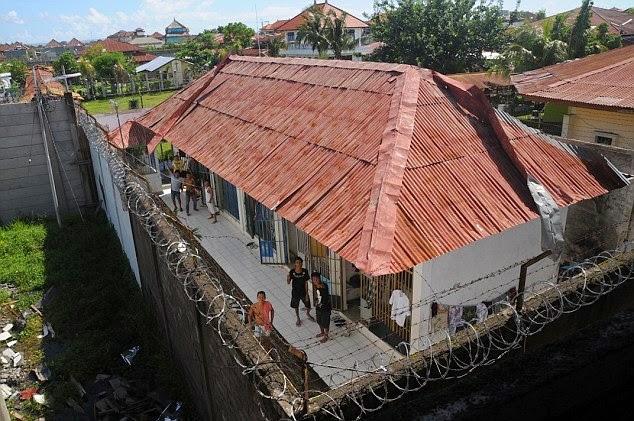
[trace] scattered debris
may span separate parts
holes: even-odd
[[[11,414],[11,416],[17,420],[21,420],[19,421],[25,420],[24,416],[22,416],[19,412],[15,411],[12,411]]]
[[[42,327],[42,334],[37,336],[38,339],[41,339],[49,335],[49,330],[47,324],[43,324]]]
[[[55,296],[57,293],[57,291],[55,287],[51,287],[47,291],[42,299],[37,302],[34,306],[40,310],[45,308]]]
[[[39,404],[44,405],[46,404],[46,400],[45,395],[41,394],[34,394],[33,396],[33,400]]]
[[[19,367],[22,363],[23,358],[20,352],[17,353],[16,352],[13,358],[13,367]]]
[[[84,414],[85,414],[85,412],[82,407],[78,405],[76,401],[72,398],[69,397],[66,402],[72,409],[79,413]]]
[[[2,356],[10,360],[12,360],[15,355],[15,353],[11,348],[7,348],[2,352]]]
[[[139,350],[139,346],[135,346],[127,351],[127,352],[121,354],[123,360],[129,365],[133,364],[132,363],[132,359],[135,357]]]
[[[86,391],[76,379],[71,375],[70,378],[71,383],[73,383],[76,387],[78,391],[81,398],[82,398],[86,395]]]
[[[7,346],[10,348],[14,346],[16,343],[17,345],[17,340],[12,340],[14,341],[7,342]]]
[[[42,313],[36,306],[32,305],[29,307],[34,311],[41,317],[43,317],[43,314]]]
[[[0,333],[0,341],[4,341],[12,337],[11,333],[8,332],[8,331],[4,331]]]
[[[49,380],[52,374],[50,370],[46,364],[44,362],[37,367],[33,370],[33,371],[38,381],[43,382]]]
[[[55,332],[50,322],[47,322],[46,325],[48,329],[49,333],[50,333],[52,338],[55,338],[56,333]]]
[[[6,359],[5,356],[0,356],[0,363],[4,365],[8,365],[9,364],[9,360]]]
[[[31,400],[33,396],[37,391],[38,390],[34,387],[32,387],[30,388],[19,392],[21,400]]]
[[[11,330],[13,328],[13,324],[9,323],[11,324],[7,324],[2,330],[3,332],[7,332]]]
[[[0,384],[0,393],[1,393],[3,398],[6,399],[8,399],[13,393],[13,389],[9,386],[6,384]]]

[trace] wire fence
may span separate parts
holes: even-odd
[[[251,376],[256,391],[264,398],[277,401],[288,415],[287,419],[331,418],[339,420],[357,419],[380,410],[387,404],[438,380],[461,378],[479,367],[491,365],[515,348],[520,347],[526,337],[537,334],[547,325],[561,317],[594,303],[634,276],[630,243],[625,243],[615,250],[604,252],[578,263],[571,263],[554,278],[541,281],[530,286],[511,301],[499,301],[487,308],[488,318],[478,322],[462,320],[456,332],[445,329],[441,330],[441,340],[426,336],[398,345],[405,353],[376,352],[373,357],[344,366],[335,361],[307,362],[305,350],[314,345],[286,342],[280,335],[279,342],[289,351],[283,353],[274,348],[265,351],[243,319],[248,310],[242,298],[224,283],[216,269],[208,264],[195,237],[184,233],[178,222],[160,203],[161,199],[149,192],[146,185],[130,171],[120,154],[105,140],[105,134],[85,112],[77,108],[78,119],[91,144],[108,162],[113,181],[130,211],[136,216],[159,251],[162,259],[208,325],[212,326],[224,346],[238,350],[244,358],[234,360],[245,375]],[[317,389],[291,381],[286,374],[287,370],[306,372],[309,367],[327,367],[334,370],[341,386],[329,390]],[[412,307],[429,305],[431,298],[412,303]],[[450,294],[452,287],[442,291],[434,291],[434,297]],[[489,276],[485,276],[466,284],[482,283]],[[518,311],[516,300],[523,301],[522,311]],[[354,356],[358,349],[350,349],[348,354]],[[516,262],[512,267],[520,266],[526,262]]]

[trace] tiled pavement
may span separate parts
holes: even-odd
[[[206,207],[199,206],[200,211],[196,212],[190,209],[191,215],[187,216],[185,212],[178,212],[179,219],[191,228],[198,228],[202,244],[208,252],[241,289],[252,301],[256,300],[257,291],[264,290],[275,311],[273,327],[290,343],[306,352],[313,368],[330,387],[340,386],[358,373],[352,370],[355,366],[359,370],[375,369],[388,363],[390,358],[397,359],[402,357],[362,325],[354,324],[349,336],[345,336],[345,328],[336,326],[332,322],[330,329],[331,339],[322,345],[315,336],[319,331],[318,325],[306,318],[305,311],[300,310],[302,326],[296,327],[294,310],[290,308],[290,287],[286,282],[287,267],[282,265],[264,265],[260,263],[259,250],[247,247],[248,243],[254,241],[239,229],[236,221],[224,214],[218,216],[218,222],[213,225]],[[172,208],[168,186],[161,198]],[[331,319],[342,315],[334,310]],[[314,309],[310,313],[316,315]]]

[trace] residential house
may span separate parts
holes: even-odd
[[[260,29],[260,32],[265,35],[273,35],[279,33],[279,28],[283,25],[289,21],[289,19],[282,19],[276,21],[272,23],[268,23]]]
[[[313,51],[312,46],[297,41],[299,28],[309,17],[309,12],[305,10],[274,29],[275,32],[282,33],[288,48],[280,52],[287,57],[318,57],[317,51]],[[369,25],[362,20],[348,13],[345,21],[348,33],[355,40],[358,47],[367,44],[364,40],[369,38]],[[317,3],[316,0],[312,7],[318,8],[322,13],[326,14],[333,11],[339,17],[344,11],[326,1],[322,3]],[[346,51],[344,55],[354,59],[353,51]],[[332,57],[332,51],[327,54]]]
[[[123,42],[127,43],[135,37],[135,31],[131,31],[121,30],[117,32],[108,36],[107,35],[107,39],[114,40],[119,42]]]
[[[139,56],[144,54],[143,47],[133,45],[128,43],[122,42],[117,41],[113,39],[106,39],[92,43],[91,46],[98,45],[102,46],[102,52],[120,52],[127,56],[133,57],[135,56]],[[79,54],[84,54],[88,51],[84,50]]]
[[[592,29],[602,23],[608,24],[610,34],[620,34],[622,38],[623,44],[627,44],[634,43],[634,24],[633,15],[627,12],[619,10],[614,8],[608,9],[592,6],[591,11],[590,22]],[[530,25],[535,26],[539,26],[543,25],[545,21],[554,19],[555,16],[566,14],[567,16],[565,23],[572,26],[581,9],[579,6],[578,8],[552,16],[542,20],[531,22]]]
[[[634,44],[633,45],[530,71],[510,77],[517,90],[527,99],[542,102],[559,110],[557,115],[562,125],[562,137],[580,140],[585,142],[606,144],[634,150]]]
[[[189,28],[188,28],[180,23],[174,18],[172,23],[169,24],[165,29],[165,36],[164,40],[166,43],[173,42],[177,43],[181,42],[185,42],[191,39],[189,33]]]
[[[80,48],[85,46],[85,44],[77,39],[76,38],[72,38],[66,45],[67,48],[73,48],[75,49]]]
[[[147,148],[152,152],[162,140],[169,142],[202,165],[201,174],[209,174],[225,217],[240,231],[257,238],[262,264],[288,264],[296,255],[303,258],[309,270],[318,270],[331,289],[333,307],[351,319],[364,321],[372,332],[393,344],[401,340],[414,342],[422,336],[437,333],[432,322],[433,304],[464,305],[500,299],[516,284],[520,264],[542,254],[542,221],[539,214],[543,204],[534,200],[529,187],[538,182],[549,193],[565,227],[568,208],[627,184],[599,155],[591,163],[491,107],[481,91],[429,70],[407,65],[344,61],[230,56],[216,68],[135,121],[135,126],[155,133]],[[526,284],[528,288],[557,275],[557,258],[550,256],[531,267]],[[390,300],[393,293],[408,299],[412,314],[400,320],[392,318]],[[273,288],[263,283],[257,289]]]
[[[44,48],[50,49],[51,48],[63,48],[63,45],[54,39],[53,39],[47,43]]]
[[[146,81],[152,80],[159,84],[159,90],[169,87],[182,87],[183,85],[191,82],[193,76],[191,63],[172,57],[165,57],[159,56],[144,64],[136,67],[136,73],[142,73],[145,77]]]

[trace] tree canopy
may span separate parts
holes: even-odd
[[[76,59],[74,53],[67,51],[61,54],[60,54],[57,60],[53,62],[53,66],[54,70],[57,75],[62,75],[62,66],[66,74],[76,73],[79,72],[79,67]]]
[[[478,70],[484,65],[483,51],[499,51],[504,41],[504,29],[501,9],[500,5],[492,0],[375,0],[374,12],[371,18],[371,31],[375,40],[384,43],[371,56],[372,60],[411,64],[433,69],[445,73],[454,73]]]
[[[123,53],[119,52],[106,52],[96,56],[90,61],[95,71],[97,77],[108,79],[117,79],[122,80],[127,78],[128,73],[133,72],[132,66],[128,61]]]
[[[25,63],[17,59],[11,59],[1,62],[0,63],[0,73],[10,73],[11,75],[12,82],[19,85],[24,85],[26,81],[26,77],[29,70]]]
[[[180,50],[175,53],[175,57],[192,63],[196,67],[202,69],[208,69],[214,66],[218,61],[218,52],[219,44],[213,41],[217,35],[216,31],[205,30],[194,40],[189,40],[182,46]]]
[[[252,39],[255,34],[254,30],[243,23],[239,22],[232,22],[223,27],[218,28],[222,30],[223,38],[223,47],[229,52],[241,53],[245,48],[249,48],[253,43]]]
[[[328,50],[332,50],[335,59],[342,59],[343,52],[353,50],[356,44],[354,38],[349,34],[345,21],[348,13],[342,11],[339,15],[333,9],[325,13],[318,7],[312,6],[306,9],[308,16],[298,28],[298,41],[312,46],[313,51],[317,50],[320,57],[324,57]]]

